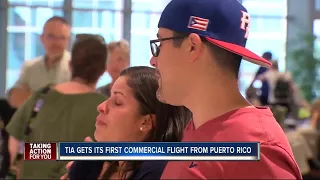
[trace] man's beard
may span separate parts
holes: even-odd
[[[158,82],[158,86],[159,86],[156,92],[156,96],[159,101],[163,103],[167,103],[166,102],[163,98],[162,93],[163,95],[162,88],[162,81],[161,76],[158,70],[156,73],[157,80]]]
[[[156,96],[159,101],[163,103],[167,103],[166,102],[163,98],[162,94],[163,92],[162,93],[161,79],[158,79],[159,86],[156,92]]]
[[[159,88],[156,93],[156,96],[159,101],[163,103],[167,103],[166,102],[163,98],[162,96],[161,89]]]

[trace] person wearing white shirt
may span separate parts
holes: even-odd
[[[70,71],[69,67],[70,53],[66,50],[68,46],[70,39],[70,27],[66,20],[62,17],[54,16],[45,23],[41,37],[41,41],[46,52],[46,54],[44,55],[25,62],[21,70],[20,76],[14,86],[10,91],[10,104],[15,107],[19,107],[32,93],[48,84],[55,84],[65,82],[70,79]]]

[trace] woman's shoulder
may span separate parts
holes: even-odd
[[[146,179],[160,179],[163,171],[166,165],[167,165],[167,161],[145,161],[141,164],[140,168],[133,172],[133,173],[130,179],[141,179],[139,180]]]

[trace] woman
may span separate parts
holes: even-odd
[[[108,43],[107,47],[108,55],[106,67],[107,71],[111,77],[112,78],[112,82],[111,83],[101,87],[97,89],[97,91],[109,97],[110,97],[110,92],[111,88],[115,81],[120,75],[120,72],[126,68],[129,67],[130,63],[130,47],[128,42],[124,40],[120,40],[122,41],[116,41]]]
[[[115,82],[111,90],[111,97],[97,107],[99,112],[96,123],[96,130],[94,134],[95,140],[99,142],[113,142],[117,141],[144,142],[172,142],[181,141],[183,129],[191,118],[191,114],[189,110],[184,107],[176,107],[159,102],[156,97],[156,93],[158,85],[155,73],[155,69],[148,67],[131,67],[121,72],[120,76]],[[144,163],[140,161],[120,162],[86,161],[76,161],[71,167],[69,175],[70,179],[146,179],[159,179],[166,164],[166,161],[148,161]]]
[[[69,82],[46,87],[33,94],[25,104],[17,110],[13,117],[6,128],[10,136],[9,143],[9,149],[12,163],[18,151],[20,141],[41,142],[81,141],[89,134],[93,134],[95,130],[94,120],[98,113],[95,107],[107,98],[100,94],[95,92],[96,83],[100,77],[104,72],[104,66],[106,62],[107,53],[104,42],[96,36],[92,35],[82,35],[77,37],[76,41],[72,49],[72,56],[70,63],[72,77]],[[20,173],[20,179],[56,179],[65,173],[64,169],[66,162],[32,161],[23,161]]]

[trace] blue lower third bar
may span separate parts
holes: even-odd
[[[139,161],[156,160],[177,161],[255,161],[259,160],[257,156],[60,156],[59,160],[65,160],[69,161],[80,160],[102,160],[106,161],[110,160],[121,161]]]
[[[260,144],[256,142],[218,142],[200,142],[184,142],[170,143],[166,142],[162,143],[156,142],[156,143],[148,142],[144,143],[140,142],[136,143],[131,142],[107,143],[87,143],[59,143],[59,160],[123,160],[127,161],[136,160],[154,160],[189,161],[197,160],[198,161],[256,161],[260,159]]]

